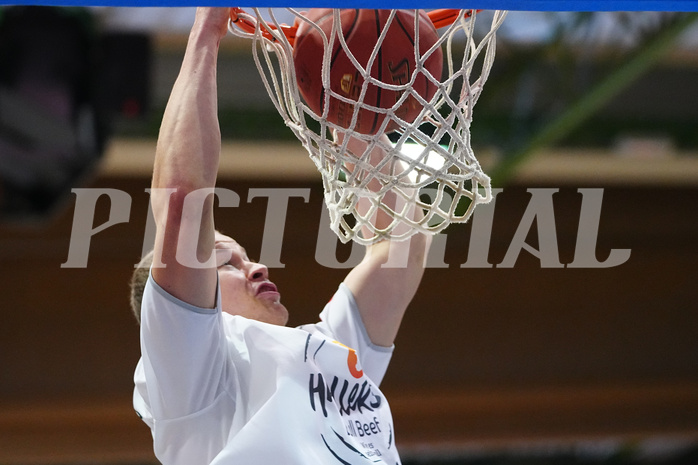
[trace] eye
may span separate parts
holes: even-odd
[[[229,250],[221,248],[216,248],[215,250],[217,266],[219,268],[224,267],[222,266],[232,265],[233,258]]]

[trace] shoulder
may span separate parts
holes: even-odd
[[[174,296],[158,284],[151,273],[149,276],[144,289],[142,303],[141,305],[143,309],[178,308],[195,314],[210,315],[216,314],[220,312],[220,296],[217,290],[217,305],[213,308],[205,308],[196,306],[188,303]]]

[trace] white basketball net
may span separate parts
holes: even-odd
[[[368,83],[405,93],[393,108],[384,109],[365,105],[362,100],[365,90],[356,101],[348,101],[358,110],[363,107],[387,115],[383,122],[384,129],[390,121],[398,122],[399,130],[391,134],[392,142],[384,135],[366,135],[332,124],[324,115],[314,113],[302,99],[297,85],[293,62],[293,47],[281,30],[275,10],[254,8],[239,15],[255,25],[253,32],[243,31],[231,23],[229,29],[234,35],[253,39],[253,56],[265,86],[278,112],[306,149],[323,178],[326,205],[329,210],[332,229],[344,243],[350,240],[363,244],[370,244],[386,238],[405,239],[418,232],[437,233],[452,223],[466,222],[477,205],[491,201],[490,179],[482,170],[471,149],[470,132],[473,110],[494,61],[496,32],[507,13],[503,11],[490,12],[491,22],[479,39],[475,38],[477,13],[462,9],[454,23],[440,30],[438,43],[422,56],[415,46],[416,67],[410,83],[398,86],[381,82],[368,75],[372,62],[363,67],[352,56],[339,29],[339,10],[335,10],[331,36],[325,44],[322,78],[326,95],[347,101],[346,97],[331,92],[329,84],[329,61],[333,44],[338,41],[364,78],[364,90]],[[421,71],[439,88],[429,102],[413,91],[423,108],[415,121],[410,124],[396,116],[395,111],[410,92],[414,77]],[[427,56],[436,47],[442,47],[446,68],[440,82],[423,67]],[[299,11],[288,8],[289,12],[302,21],[308,21]],[[418,17],[415,13],[415,43],[419,43]],[[380,36],[370,60],[374,59],[384,37]],[[387,29],[394,17],[394,10],[384,28]]]

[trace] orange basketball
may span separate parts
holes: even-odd
[[[370,76],[384,83],[396,85],[409,83],[415,70],[414,10],[399,10],[391,23],[371,69]],[[325,93],[321,78],[324,48],[320,32],[304,21],[297,20],[298,27],[293,52],[295,70],[299,89],[307,105],[318,115],[322,115],[325,102]],[[370,56],[388,20],[390,10],[371,10],[345,9],[340,12],[342,34],[351,53],[362,67],[366,68]],[[358,100],[364,80],[341,46],[337,36],[334,41],[330,63],[330,90],[354,102]],[[393,107],[402,95],[402,91],[389,90],[369,83],[363,102],[374,107],[385,109]],[[330,97],[327,120],[344,128],[349,128],[354,114],[355,104]],[[386,115],[365,108],[359,110],[355,131],[365,134],[377,134]],[[438,34],[427,14],[420,10],[419,19],[419,51],[421,56],[438,41]],[[329,40],[334,19],[332,9],[311,9],[305,16],[319,26]],[[421,110],[421,105],[411,93],[401,106],[395,110],[395,115],[408,122],[412,123]],[[436,85],[420,72],[412,87],[412,91],[428,101],[437,91]],[[440,48],[426,60],[425,67],[435,78],[440,80],[443,63],[443,56]],[[392,120],[386,128],[386,132],[396,129],[397,125]]]

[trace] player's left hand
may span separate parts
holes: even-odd
[[[230,17],[230,8],[226,7],[197,7],[195,22],[201,27],[203,31],[210,31],[217,35],[217,39],[222,39],[228,32],[228,25]]]

